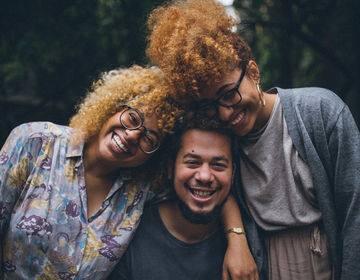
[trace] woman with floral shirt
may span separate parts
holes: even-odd
[[[70,127],[57,125],[49,122],[34,122],[21,125],[12,131],[0,153],[0,217],[2,268],[2,275],[6,279],[105,279],[124,252],[136,229],[141,216],[144,203],[154,195],[149,190],[150,174],[154,174],[159,160],[154,155],[164,137],[171,132],[177,107],[166,95],[161,72],[155,68],[143,68],[139,66],[134,66],[128,69],[121,69],[105,73],[78,107],[78,112],[70,119]]]

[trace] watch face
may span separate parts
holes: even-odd
[[[238,234],[245,234],[244,230],[242,228],[238,227],[230,229],[227,233],[231,233],[232,232]]]

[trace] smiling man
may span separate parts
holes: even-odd
[[[109,279],[167,279],[221,279],[223,261],[226,249],[226,240],[219,221],[220,210],[229,193],[233,178],[235,169],[232,156],[234,147],[230,131],[209,126],[205,127],[193,126],[174,135],[170,151],[170,159],[168,165],[168,173],[169,183],[173,185],[175,197],[159,204],[149,206],[145,209],[143,219],[135,236],[120,262],[113,272]]]

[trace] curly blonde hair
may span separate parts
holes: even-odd
[[[142,106],[142,111],[146,114],[150,114],[154,112],[158,117],[158,126],[161,132],[164,136],[172,132],[174,125],[176,113],[178,108],[171,98],[168,97],[168,93],[165,86],[162,72],[156,67],[146,68],[136,65],[129,68],[113,70],[109,72],[104,73],[98,81],[93,84],[92,89],[77,107],[77,112],[70,120],[69,126],[75,129],[74,133],[71,137],[71,142],[78,143],[82,141],[86,143],[94,136],[98,134],[103,126],[109,118],[127,106]]]
[[[70,120],[69,126],[76,130],[71,136],[70,141],[76,144],[82,142],[86,143],[94,136],[98,134],[109,118],[127,106],[141,106],[141,110],[146,114],[155,113],[158,117],[158,126],[163,137],[173,134],[176,116],[179,109],[177,104],[173,99],[168,96],[168,91],[164,81],[162,72],[156,67],[145,68],[135,65],[129,68],[119,69],[104,73],[100,79],[92,85],[92,89],[77,107],[77,113]],[[153,181],[153,188],[159,187],[158,183],[162,175],[157,172],[159,164],[163,161],[163,151],[164,147],[160,146],[160,148],[147,162],[140,166],[131,168],[134,180],[138,180]]]
[[[237,67],[242,69],[252,58],[251,49],[241,37],[231,31],[236,22],[234,19],[227,15],[223,6],[213,0],[188,0],[186,1],[179,1],[156,8],[149,16],[148,23],[149,30],[147,55],[152,61],[157,63],[163,72],[172,94],[180,101],[198,98],[200,91],[206,89],[215,81],[219,81],[223,74]]]

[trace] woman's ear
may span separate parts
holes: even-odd
[[[247,70],[251,79],[257,84],[260,82],[260,74],[259,69],[255,61],[251,60],[250,59],[248,66],[247,65]]]

